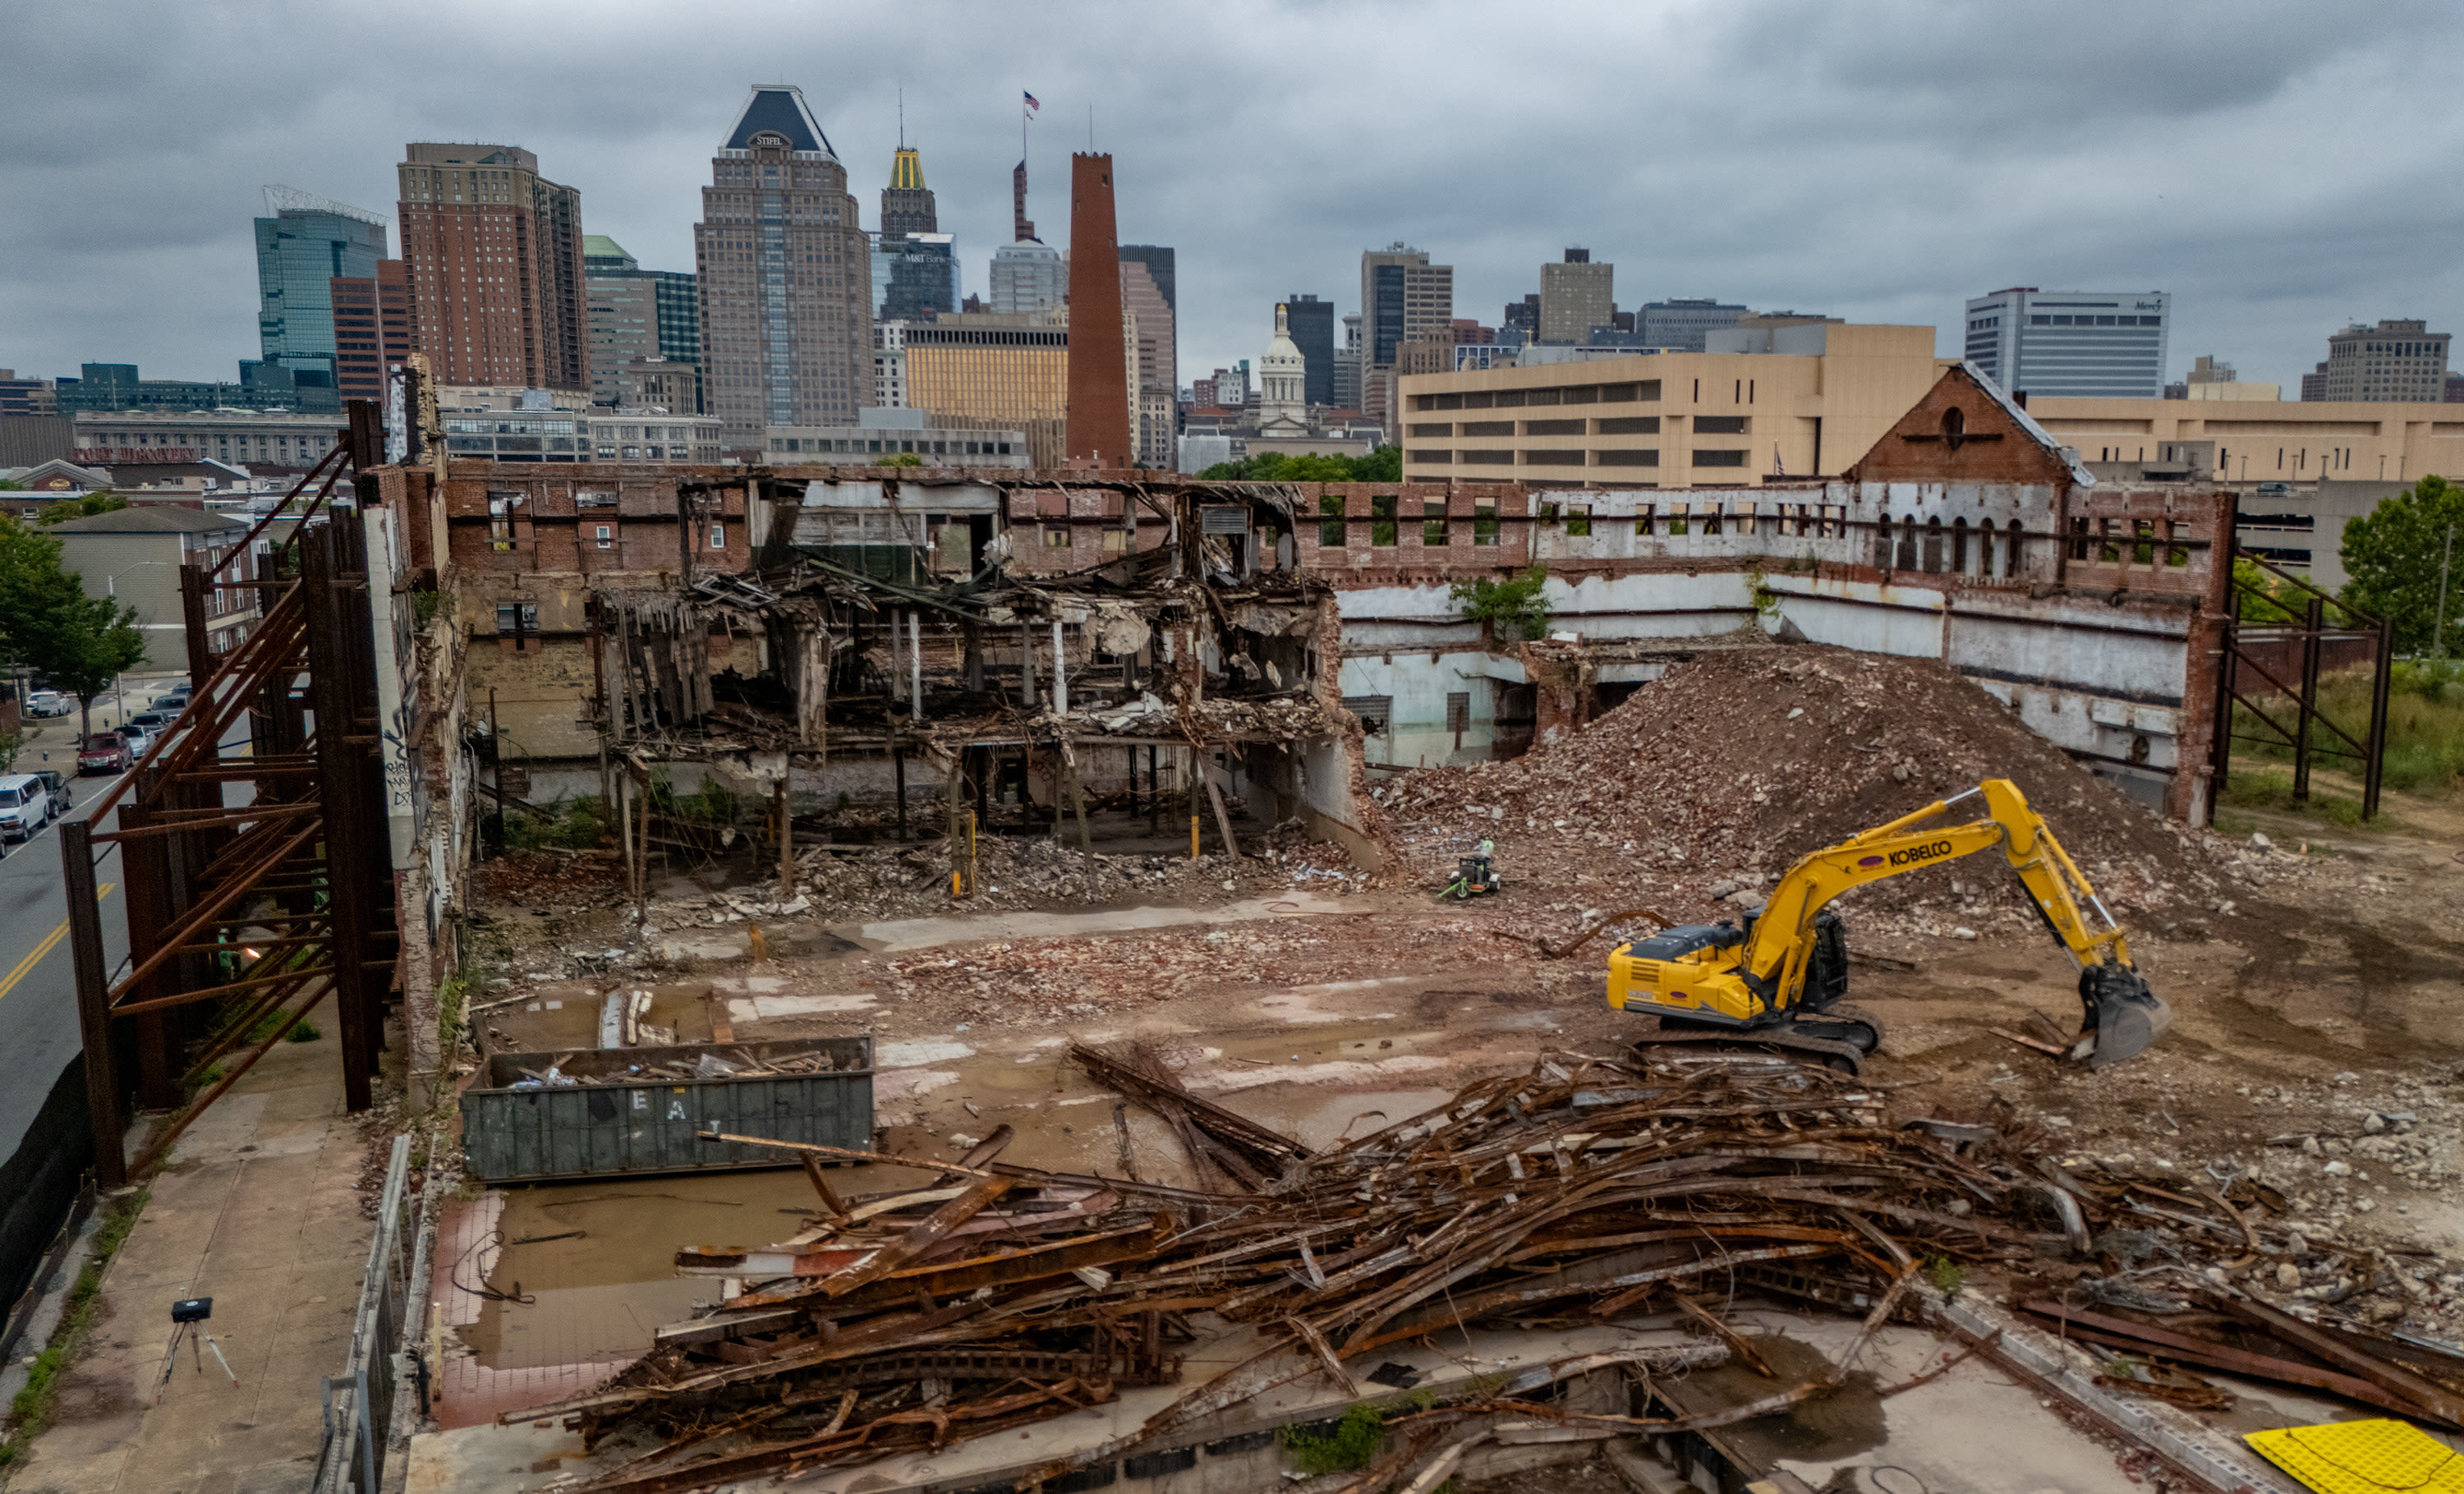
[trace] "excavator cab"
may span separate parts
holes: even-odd
[[[2065,1056],[2097,1070],[2142,1053],[2169,1028],[2173,1013],[2132,966],[2125,936],[2057,841],[2010,780],[1988,780],[1973,789],[1802,858],[1774,885],[1770,899],[1744,922],[1670,927],[1646,939],[1617,946],[1609,956],[1608,1003],[1615,1009],[1654,1014],[1660,1021],[1644,1043],[1733,1042],[1759,1048],[1797,1051],[1852,1071],[1881,1044],[1881,1026],[1872,1016],[1845,1005],[1848,959],[1841,917],[1827,904],[1857,886],[1989,849],[1999,849],[2023,885],[2042,920],[2079,966],[2083,1022]],[[1982,795],[1987,815],[1960,825],[1923,827],[1956,803]],[[2091,927],[2089,908],[2103,926]]]

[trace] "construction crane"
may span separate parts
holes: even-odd
[[[1608,1002],[1616,1010],[1656,1013],[1660,1028],[1640,1043],[1736,1044],[1803,1052],[1853,1073],[1881,1041],[1881,1024],[1868,1014],[1837,1004],[1847,990],[1847,953],[1842,920],[1827,905],[1853,888],[1998,847],[2029,893],[2039,916],[2078,965],[2083,1025],[2062,1051],[2072,1061],[2099,1069],[2136,1056],[2169,1029],[2173,1014],[2132,965],[2124,934],[2044,822],[2011,780],[1995,779],[1796,861],[1746,921],[1670,927],[1643,940],[1621,944],[1609,956]],[[1963,824],[1925,826],[1957,804],[1983,796],[1985,815]],[[2090,906],[2103,927],[2092,929],[2083,909]]]

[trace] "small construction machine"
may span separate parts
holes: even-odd
[[[1996,779],[1796,861],[1746,921],[1670,927],[1643,940],[1619,945],[1609,956],[1608,1003],[1617,1010],[1656,1014],[1659,1029],[1639,1042],[1739,1044],[1801,1052],[1853,1073],[1882,1038],[1872,1016],[1838,1003],[1846,992],[1848,956],[1841,919],[1827,904],[1856,887],[1997,847],[2026,889],[2041,919],[2077,963],[2083,1022],[2065,1057],[2097,1069],[2128,1060],[2168,1030],[2173,1013],[2133,968],[2124,936],[2086,880],[2014,783]],[[1963,824],[1923,827],[1961,802],[1982,796],[1984,816]],[[2104,927],[2091,930],[2082,906],[2092,907]]]
[[[1470,856],[1459,857],[1459,875],[1441,891],[1441,896],[1463,900],[1497,892],[1502,885],[1494,869],[1494,843],[1484,838]]]

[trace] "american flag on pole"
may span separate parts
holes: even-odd
[[[1040,111],[1040,103],[1033,95],[1023,91],[1023,96],[1024,106],[1029,112]]]

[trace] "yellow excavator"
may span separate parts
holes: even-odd
[[[2028,891],[2041,919],[2079,965],[2083,1024],[2065,1051],[2066,1058],[2097,1069],[2125,1061],[2146,1048],[2171,1026],[2172,1013],[2132,965],[2124,934],[2015,783],[1995,779],[1797,861],[1746,921],[1669,927],[1646,939],[1618,945],[1609,956],[1608,1003],[1617,1010],[1656,1014],[1660,1028],[1639,1043],[1712,1044],[1800,1052],[1853,1073],[1881,1041],[1881,1027],[1869,1014],[1838,1004],[1846,990],[1848,958],[1841,919],[1827,904],[1853,888],[1998,847]],[[1926,826],[1954,806],[1982,795],[1985,815],[1964,824]],[[2090,929],[2082,905],[2093,907],[2104,928]]]

